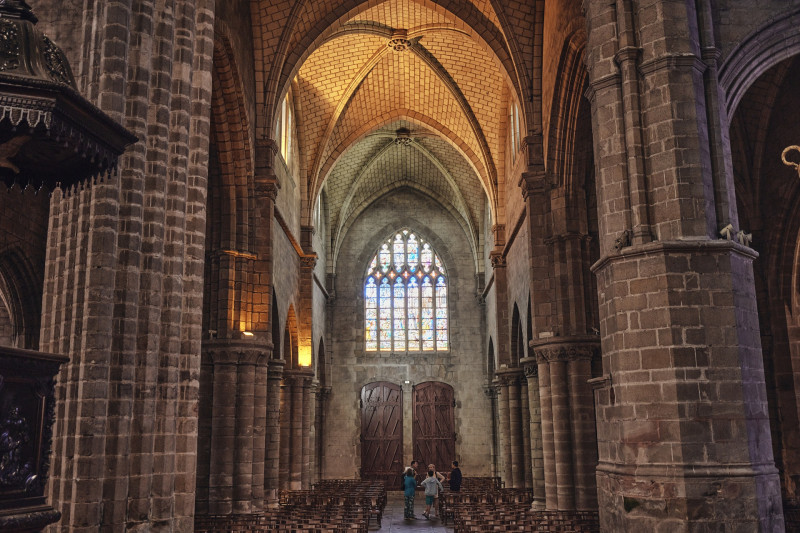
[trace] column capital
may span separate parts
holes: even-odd
[[[268,371],[268,380],[281,380],[284,372],[285,361],[281,359],[274,359],[270,358],[267,363]]]
[[[273,349],[273,344],[259,339],[251,340],[241,339],[216,339],[203,342],[202,350],[204,357],[207,361],[216,365],[264,365],[270,359]]]
[[[524,369],[519,367],[513,368],[502,368],[496,371],[495,375],[495,379],[500,386],[506,386],[520,382],[520,381],[524,374]]]
[[[595,335],[573,335],[575,336],[553,337],[543,339],[533,340],[529,341],[529,347],[533,350],[534,356],[538,363],[545,363],[561,361],[568,361],[586,359],[590,360],[600,353],[600,338]],[[525,358],[529,360],[533,358]]]
[[[538,359],[534,356],[532,357],[528,357],[521,359],[520,363],[523,369],[525,377],[529,379],[534,379],[538,378]]]
[[[254,194],[257,199],[269,199],[275,202],[281,184],[274,180],[264,180],[256,183],[254,187]]]

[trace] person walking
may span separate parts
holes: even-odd
[[[404,519],[415,519],[414,510],[414,501],[417,483],[416,482],[414,470],[410,467],[405,470],[404,487],[404,497],[405,501],[404,512]]]
[[[427,478],[421,483],[425,490],[425,499],[426,507],[423,513],[426,519],[430,519],[430,515],[431,507],[439,493],[443,491],[444,489],[441,483],[435,475],[435,470],[429,470]]]
[[[451,461],[452,469],[451,469],[449,486],[451,491],[459,492],[461,487],[462,481],[462,474],[459,465],[458,461]]]

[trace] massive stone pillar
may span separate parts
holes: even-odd
[[[85,50],[80,59],[72,58],[82,94],[137,136],[139,140],[120,161],[119,173],[85,189],[52,196],[43,306],[49,311],[42,323],[40,349],[70,356],[58,379],[58,418],[53,437],[53,466],[48,498],[63,514],[58,529],[69,530],[91,526],[106,530],[149,529],[156,523],[171,530],[191,530],[193,522],[197,435],[198,390],[201,355],[201,306],[214,15],[214,0],[178,0],[156,10],[151,2],[111,2],[84,11],[74,19],[80,23],[61,44],[69,51]],[[91,34],[91,47],[82,41]],[[157,124],[147,119],[161,117]]]
[[[596,160],[601,258],[594,267],[598,282],[604,377],[596,381],[599,460],[597,479],[601,526],[609,531],[656,530],[668,523],[673,530],[711,530],[783,531],[783,521],[779,482],[772,455],[752,265],[757,254],[747,246],[721,236],[721,231],[733,237],[739,231],[729,153],[726,142],[727,120],[717,97],[712,19],[695,10],[704,3],[619,0],[611,3],[587,2],[588,46]]]

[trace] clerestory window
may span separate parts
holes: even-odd
[[[429,244],[412,231],[404,228],[383,244],[372,260],[367,270],[364,288],[365,300],[365,335],[367,351],[445,351],[449,349],[448,326],[448,288],[444,265]]]

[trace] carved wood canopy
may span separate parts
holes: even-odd
[[[15,183],[23,188],[27,186],[68,189],[89,179],[101,177],[115,169],[118,158],[127,146],[138,139],[79,94],[68,62],[64,54],[53,42],[34,27],[37,21],[26,2],[19,0],[0,0],[0,179],[9,187]]]

